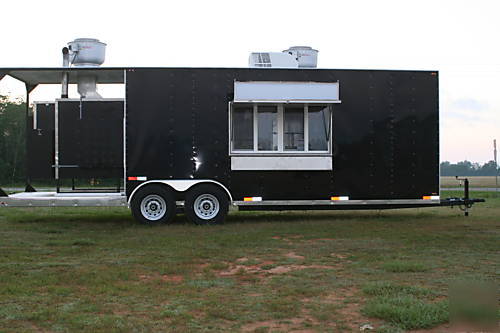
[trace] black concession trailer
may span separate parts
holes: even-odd
[[[0,68],[0,79],[7,74],[25,83],[27,94],[27,192],[0,196],[0,207],[73,206],[129,206],[137,220],[144,223],[168,223],[181,208],[195,224],[221,223],[231,205],[242,210],[297,210],[380,209],[461,205],[468,208],[480,200],[465,198],[440,198],[439,145],[439,104],[438,71],[350,70],[306,68],[116,68],[62,67],[58,68]],[[90,94],[73,100],[65,96],[50,102],[34,102],[30,110],[29,93],[40,84],[76,84],[90,77],[97,84],[124,84],[126,96],[122,99],[110,99]],[[75,179],[112,179],[104,189],[82,188],[75,184]],[[55,182],[57,190],[53,192],[38,192],[30,185],[34,179],[50,179]],[[70,187],[61,184],[72,182]]]

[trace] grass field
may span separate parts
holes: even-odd
[[[480,187],[493,188],[496,186],[495,177],[493,176],[471,176],[465,178],[468,178],[470,183],[470,187]],[[441,179],[441,188],[454,187],[459,187],[459,181],[457,181],[455,177],[447,177],[443,176]],[[499,185],[500,183],[500,176],[499,178]]]
[[[429,331],[450,332],[449,286],[460,281],[482,281],[496,283],[500,269],[500,200],[491,193],[476,192],[474,197],[486,197],[487,203],[476,205],[467,219],[458,209],[438,208],[391,211],[231,213],[224,225],[208,227],[189,225],[181,215],[172,226],[151,227],[134,224],[127,209],[55,209],[0,209],[0,332],[37,331],[73,332],[78,331],[106,332],[135,331],[206,332],[228,331],[259,332],[289,331],[316,332],[357,332],[363,324],[371,324],[377,332]]]

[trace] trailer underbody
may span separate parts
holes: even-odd
[[[450,207],[459,206],[468,216],[468,211],[474,203],[484,202],[484,199],[473,199],[466,197],[461,198],[450,198],[426,201],[424,200],[348,200],[344,201],[310,200],[266,201],[255,202],[233,201],[231,206],[235,209],[243,211],[271,211],[306,210],[378,210],[412,208],[437,207]],[[49,192],[22,192],[0,197],[0,207],[129,207],[125,193],[118,193],[114,192],[106,193],[71,193]],[[176,201],[178,211],[182,211],[184,205],[184,201]],[[465,193],[468,195],[468,188]]]

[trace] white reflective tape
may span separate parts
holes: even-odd
[[[137,180],[140,181],[147,181],[147,177],[143,176],[139,177],[137,177]]]

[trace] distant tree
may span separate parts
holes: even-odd
[[[474,163],[464,160],[453,164],[448,161],[441,162],[441,175],[444,176],[495,176],[497,171],[494,161],[490,161],[482,165],[478,163]]]
[[[25,137],[25,103],[18,101],[11,101],[5,96],[0,96],[0,183],[23,181],[25,175],[25,171],[24,167],[26,142]]]
[[[496,169],[495,162],[492,160],[483,165],[480,169],[478,175],[483,176],[492,176],[496,175],[497,170]]]

